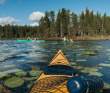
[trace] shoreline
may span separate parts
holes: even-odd
[[[76,40],[110,40],[110,36],[76,36],[72,37],[68,37],[71,39]],[[62,40],[61,36],[59,39],[59,37],[55,37],[53,38],[39,38],[39,40]],[[19,39],[25,39],[26,40],[28,38],[8,38],[9,39],[14,39],[12,40],[16,39],[14,40]],[[6,38],[0,38],[0,39],[1,40],[3,40],[8,39]],[[32,38],[30,39],[34,39],[36,38]],[[67,36],[66,38],[68,38]]]

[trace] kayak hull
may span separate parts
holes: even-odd
[[[31,40],[33,39],[29,40],[23,40],[17,39],[18,42],[45,42],[45,40]]]
[[[71,79],[72,75],[72,73],[70,72],[71,74],[67,75],[69,74],[63,72],[66,72],[62,70],[67,69],[66,66],[70,69],[72,69],[72,67],[65,56],[61,50],[59,50],[59,51],[52,60],[48,66],[39,77],[35,82],[33,86],[31,88],[29,93],[69,93],[67,87],[67,83],[70,77]],[[73,71],[74,76],[79,76],[75,73],[74,72],[74,68]],[[55,66],[59,66],[59,68],[56,68],[54,69]],[[58,69],[58,71],[55,70]],[[62,67],[63,65],[63,69]],[[53,73],[50,73],[51,72]],[[62,74],[59,74],[60,73]]]

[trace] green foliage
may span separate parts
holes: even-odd
[[[47,12],[49,11],[47,11],[45,12],[45,16],[41,18],[39,22],[39,26],[35,26],[35,27],[24,25],[26,26],[9,25],[9,24],[2,26],[0,26],[0,38],[19,38],[36,37],[42,38],[57,37],[61,37],[68,36],[66,37],[83,36],[89,36],[106,35],[110,35],[110,16],[107,16],[106,12],[102,17],[101,15],[97,10],[97,12],[95,15],[93,9],[91,12],[87,7],[86,10],[81,12],[82,13],[78,15],[73,12],[70,12],[70,10],[65,10],[67,9],[63,8],[62,9],[58,11],[57,15],[56,16],[54,11]]]

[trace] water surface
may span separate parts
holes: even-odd
[[[94,76],[94,75],[99,77],[103,80],[106,85],[106,87],[107,89],[102,90],[105,91],[102,93],[110,93],[110,49],[110,40],[98,40],[92,41],[94,40],[80,41],[79,40],[72,42],[68,42],[64,43],[61,41],[56,41],[36,42],[17,42],[17,40],[0,40],[0,77],[2,77],[8,75],[13,76],[11,77],[13,80],[13,77],[18,80],[19,79],[21,83],[21,85],[17,85],[13,86],[9,85],[9,78],[8,80],[0,81],[0,85],[3,85],[6,89],[11,91],[11,93],[27,93],[30,87],[35,81],[43,70],[43,69],[47,67],[49,63],[57,52],[58,52],[59,49],[63,49],[62,50],[66,56],[71,65],[75,68],[79,75],[85,75]],[[37,75],[36,72],[36,71],[38,71]]]

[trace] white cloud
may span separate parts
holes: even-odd
[[[17,20],[12,17],[7,17],[3,18],[0,18],[0,25],[10,24],[19,23],[17,22],[22,22],[22,20]]]
[[[5,0],[0,0],[0,4],[4,4]]]
[[[40,25],[36,22],[32,24],[30,25],[32,26],[36,26]]]
[[[29,19],[31,21],[38,21],[42,18],[40,17],[44,17],[46,15],[43,13],[38,11],[36,12],[32,12],[34,13],[30,14]]]

